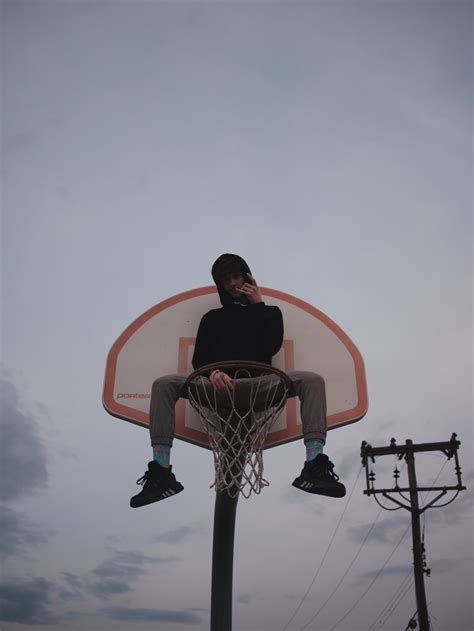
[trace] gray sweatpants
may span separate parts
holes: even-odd
[[[315,439],[325,442],[327,430],[326,415],[326,400],[324,379],[314,372],[293,371],[287,373],[293,384],[293,391],[289,396],[298,396],[300,400],[304,442]],[[150,409],[150,433],[152,445],[161,444],[172,445],[175,428],[175,403],[182,394],[182,388],[187,378],[186,374],[171,374],[156,379],[152,385]],[[263,382],[258,391],[263,403],[268,391]],[[213,393],[213,387],[209,380],[209,392]],[[241,392],[245,393],[245,388],[240,388]],[[268,382],[270,387],[271,377]]]

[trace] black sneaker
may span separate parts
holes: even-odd
[[[310,493],[334,497],[341,497],[345,496],[346,492],[345,486],[339,481],[339,477],[333,471],[334,465],[325,454],[319,454],[311,461],[306,461],[299,477],[296,478],[292,484],[297,488]]]
[[[172,468],[162,467],[157,461],[152,461],[148,463],[148,469],[142,477],[137,480],[137,484],[143,486],[142,491],[130,499],[130,506],[134,508],[153,503],[174,495],[182,491],[184,487],[176,479],[172,472]]]

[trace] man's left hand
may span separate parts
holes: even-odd
[[[245,296],[251,304],[256,304],[263,301],[261,292],[254,277],[249,273],[247,273],[250,282],[245,282],[239,290],[238,288],[238,292]]]

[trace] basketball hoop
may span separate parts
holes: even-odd
[[[265,438],[284,406],[292,388],[292,382],[284,372],[269,365],[256,362],[227,361],[207,365],[193,372],[186,381],[182,390],[192,407],[198,412],[203,428],[207,432],[214,457],[215,471],[215,481],[213,485],[218,492],[225,491],[231,497],[237,497],[239,492],[247,499],[252,492],[259,494],[263,487],[270,485],[263,477],[263,461],[262,450]],[[209,380],[210,373],[217,368],[234,378],[233,386],[216,391]]]

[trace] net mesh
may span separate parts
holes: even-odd
[[[230,497],[235,497],[240,493],[247,499],[253,492],[257,494],[270,483],[263,478],[263,458],[262,449],[267,435],[285,405],[291,385],[289,378],[283,373],[266,365],[256,368],[257,364],[238,365],[234,364],[232,370],[233,386],[219,391],[214,389],[207,375],[198,370],[189,377],[187,385],[187,397],[191,405],[198,413],[204,429],[207,433],[214,457],[215,471],[215,481],[213,485],[217,491],[226,491]],[[230,367],[226,366],[228,372]]]

